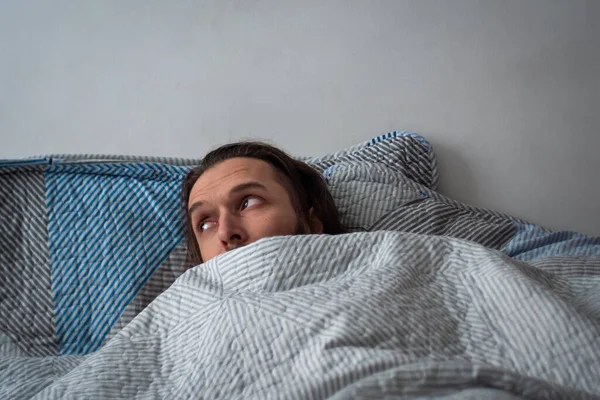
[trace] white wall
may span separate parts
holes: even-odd
[[[198,157],[214,145],[241,138],[267,138],[298,155],[320,154],[354,144],[393,129],[415,130],[431,140],[439,156],[443,192],[464,201],[517,215],[551,228],[577,230],[600,236],[600,98],[600,2],[594,0],[410,1],[257,0],[171,1],[39,1],[0,1],[0,157],[11,158],[42,153],[111,153]]]

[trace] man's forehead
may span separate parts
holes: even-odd
[[[190,194],[189,204],[205,195],[216,192],[226,191],[243,181],[250,179],[264,183],[275,179],[275,172],[273,167],[266,162],[258,159],[240,157],[226,160],[206,170],[198,179],[194,185]]]

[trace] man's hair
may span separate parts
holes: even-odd
[[[183,182],[181,196],[182,209],[184,218],[184,231],[187,248],[187,260],[190,265],[196,265],[203,262],[195,236],[191,220],[187,212],[189,198],[192,188],[201,175],[207,170],[228,159],[241,157],[257,159],[267,162],[275,169],[277,177],[289,194],[294,208],[298,217],[308,221],[309,211],[312,207],[314,215],[323,223],[323,233],[330,234],[346,233],[347,229],[341,223],[339,213],[325,182],[319,173],[304,162],[294,159],[283,151],[273,146],[259,142],[239,142],[222,146],[208,153],[202,160],[199,165],[189,171]]]

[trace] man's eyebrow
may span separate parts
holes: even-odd
[[[197,201],[190,206],[187,212],[188,216],[192,216],[194,212],[195,211],[204,205],[204,202],[202,201]]]
[[[267,190],[267,189],[264,185],[260,183],[255,181],[250,181],[252,182],[248,182],[237,185],[228,192],[232,193],[236,193],[244,191],[250,189],[258,189]]]
[[[242,192],[249,189],[257,189],[268,190],[264,185],[260,183],[255,181],[251,181],[237,185],[230,189],[229,193],[235,193]],[[187,212],[190,217],[196,210],[204,205],[204,201],[197,201],[189,207]]]

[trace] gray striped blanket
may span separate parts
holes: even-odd
[[[445,237],[393,232],[372,232],[336,236],[316,235],[268,238],[216,258],[203,265],[190,269],[97,352],[83,356],[41,357],[10,357],[0,360],[1,398],[190,398],[223,399],[247,398],[268,399],[482,398],[491,399],[571,399],[600,397],[600,265],[598,258],[553,258],[534,265],[512,259],[499,252],[469,241]]]
[[[387,397],[508,398],[593,398],[599,396],[600,240],[573,232],[553,232],[510,216],[456,202],[437,192],[438,170],[432,147],[424,138],[409,132],[392,132],[336,153],[305,160],[324,176],[345,224],[361,232],[338,237],[314,236],[267,239],[219,257],[182,275],[186,268],[178,195],[184,175],[198,160],[115,156],[57,155],[28,160],[0,161],[0,399],[43,398],[376,398]]]

